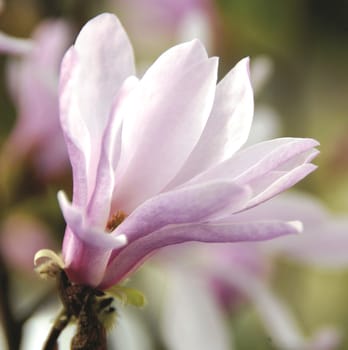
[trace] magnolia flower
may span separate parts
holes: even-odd
[[[0,52],[9,54],[16,57],[11,57],[8,67],[9,88],[18,112],[17,120],[14,128],[5,144],[3,154],[7,160],[13,161],[19,158],[30,156],[38,173],[41,177],[50,176],[67,168],[68,159],[59,122],[58,89],[58,76],[60,62],[67,47],[70,36],[70,31],[67,24],[61,21],[45,21],[36,29],[31,39],[17,39],[0,32]]]
[[[190,241],[223,242],[262,240],[297,232],[301,229],[299,222],[267,221],[250,222],[238,220],[239,212],[244,212],[293,185],[316,168],[310,161],[319,153],[313,148],[319,144],[313,139],[283,138],[268,141],[240,150],[248,136],[253,114],[253,96],[249,78],[248,59],[243,59],[216,86],[218,61],[216,57],[209,58],[202,44],[196,40],[175,46],[162,54],[140,79],[135,77],[133,52],[126,33],[115,16],[103,13],[86,24],[63,59],[60,84],[60,114],[73,172],[73,196],[71,204],[63,192],[59,192],[58,199],[67,225],[63,246],[63,256],[66,272],[72,281],[105,289],[124,279],[150,255],[161,247]]]

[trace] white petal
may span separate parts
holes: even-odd
[[[138,83],[138,79],[132,76],[126,79],[115,100],[111,111],[108,123],[104,132],[100,157],[97,172],[96,181],[96,185],[88,205],[87,212],[90,224],[97,226],[104,226],[110,214],[112,199],[115,183],[115,169],[118,163],[121,149],[121,144],[122,120],[116,112],[115,112],[125,98]]]
[[[132,49],[127,36],[122,26],[116,17],[110,14],[102,14],[89,21],[83,28],[77,38],[73,51],[74,55],[73,64],[67,65],[69,54],[64,61],[61,82],[61,119],[65,133],[69,135],[70,142],[83,153],[88,177],[84,176],[85,187],[83,197],[79,202],[85,203],[93,191],[95,184],[96,171],[100,153],[102,138],[111,110],[112,103],[119,89],[127,77],[134,74],[134,62]],[[76,172],[81,171],[76,168]]]
[[[217,60],[213,58],[208,60],[202,52],[202,47],[198,42],[194,41],[173,48],[160,57],[148,71],[140,82],[139,87],[132,93],[128,103],[120,113],[125,114],[122,135],[122,146],[120,162],[116,175],[117,186],[115,193],[115,204],[118,208],[129,212],[140,203],[162,190],[181,168],[198,140],[207,121],[214,98],[217,69]],[[201,60],[197,62],[197,58],[202,56]]]
[[[173,350],[191,350],[195,349],[206,350],[230,350],[231,346],[229,343],[228,331],[222,313],[213,293],[209,292],[209,288],[199,276],[192,271],[192,274],[187,273],[187,269],[169,269],[164,272],[169,275],[169,285],[166,289],[164,296],[162,319],[161,325],[165,343],[168,349]]]
[[[210,167],[217,164],[230,157],[244,144],[248,137],[252,121],[253,111],[253,94],[250,82],[249,73],[249,59],[247,58],[237,64],[224,78],[217,86],[214,103],[211,114],[201,137],[198,143],[178,175],[174,179],[167,188],[173,187],[187,180]]]

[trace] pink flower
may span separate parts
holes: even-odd
[[[10,60],[8,68],[9,87],[18,112],[16,124],[7,141],[4,151],[11,161],[26,157],[31,157],[38,174],[42,177],[54,175],[67,168],[68,162],[67,152],[64,143],[59,121],[58,79],[59,67],[70,37],[70,31],[67,24],[61,21],[48,21],[41,24],[35,31],[31,40],[19,39],[0,33],[0,52],[19,56]]]
[[[176,46],[163,53],[139,80],[135,76],[133,53],[127,35],[115,16],[103,13],[86,24],[63,60],[60,87],[61,122],[69,153],[73,171],[73,198],[71,204],[62,191],[57,195],[67,224],[63,247],[63,254],[66,271],[72,281],[107,288],[125,278],[151,254],[161,247],[189,241],[224,242],[263,240],[300,231],[298,222],[266,221],[260,220],[256,222],[238,221],[238,214],[265,201],[293,185],[316,168],[310,161],[319,153],[313,148],[319,144],[313,139],[282,138],[265,142],[240,150],[248,136],[253,114],[253,96],[249,78],[248,59],[244,59],[216,85],[218,61],[216,57],[208,58],[204,47],[196,40]]]

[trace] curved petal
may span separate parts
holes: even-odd
[[[244,144],[248,137],[252,121],[253,113],[253,94],[249,74],[249,59],[246,58],[241,61],[221,80],[217,86],[213,108],[202,135],[199,141],[180,172],[170,184],[167,188],[173,187],[188,180],[199,173],[213,166],[230,157]]]
[[[87,128],[82,118],[77,100],[73,98],[75,71],[75,66],[77,62],[76,52],[72,46],[65,55],[62,62],[60,80],[60,120],[68,150],[73,174],[73,203],[78,206],[82,207],[87,204],[88,194],[88,179],[87,175],[88,167],[88,161],[90,157],[91,147]]]
[[[311,139],[289,138],[281,138],[262,142],[247,148],[216,166],[206,171],[192,179],[189,183],[200,183],[213,179],[217,179],[221,177],[226,177],[226,173],[230,179],[240,184],[246,184],[255,179],[260,178],[272,170],[280,169],[282,165],[287,164],[293,159],[297,167],[301,162],[305,163],[312,160],[312,156],[307,154],[307,152],[312,152],[312,149],[318,145],[318,141]]]
[[[196,41],[176,46],[165,53],[155,62],[145,74],[138,87],[131,95],[128,102],[120,113],[125,114],[122,135],[122,146],[120,162],[116,173],[117,187],[115,191],[115,207],[129,212],[146,199],[160,192],[180,169],[198,141],[210,113],[214,97],[217,74],[217,58],[207,59],[200,43]]]
[[[249,202],[247,206],[244,210],[248,209],[257,205],[269,199],[291,187],[315,170],[318,166],[311,164],[303,164],[287,172],[283,171],[276,171],[269,173],[265,178],[259,179],[254,183],[249,184],[253,190],[254,196]]]
[[[97,248],[101,248],[109,250],[115,249],[121,247],[127,243],[127,237],[123,234],[112,234],[114,235],[107,234],[103,228],[94,227],[90,225],[87,218],[83,212],[79,209],[73,206],[68,200],[64,192],[60,191],[58,194],[58,200],[66,222],[68,227],[70,228],[75,236],[79,237],[84,244],[92,246]]]
[[[97,172],[96,181],[96,185],[90,200],[88,204],[87,213],[91,225],[98,226],[104,226],[110,214],[113,193],[115,185],[115,169],[119,159],[121,148],[121,144],[122,120],[116,112],[117,109],[124,99],[138,84],[138,79],[134,75],[125,80],[113,104],[109,120],[104,132],[100,157]]]
[[[125,234],[129,242],[144,236],[158,230],[167,225],[190,223],[206,220],[227,207],[233,212],[238,210],[244,207],[250,197],[250,192],[248,188],[237,186],[234,183],[226,181],[213,182],[202,185],[196,185],[164,193],[148,200],[139,207],[124,221],[114,230],[115,234]]]
[[[251,241],[265,240],[284,235],[298,233],[303,228],[299,222],[288,222],[271,221],[267,222],[238,223],[218,222],[175,225],[167,226],[146,236],[128,244],[115,258],[111,259],[105,272],[105,275],[101,284],[101,288],[106,288],[118,282],[124,278],[141,264],[147,256],[154,252],[158,249],[167,246],[191,241],[208,242],[228,242]]]
[[[95,184],[96,170],[100,154],[102,138],[110,112],[113,100],[127,76],[134,75],[134,61],[132,49],[127,36],[122,26],[116,17],[110,14],[102,14],[89,21],[83,28],[77,38],[73,50],[75,58],[69,68],[69,74],[63,73],[62,93],[68,97],[62,97],[61,105],[64,109],[64,115],[62,123],[66,124],[68,131],[75,146],[81,143],[79,139],[83,129],[84,146],[79,148],[85,153],[88,173],[87,184],[87,192],[82,200],[77,201],[86,203],[94,188]],[[93,141],[93,149],[90,149],[91,145],[86,145]],[[73,61],[66,58],[65,61]]]
[[[68,226],[65,232],[63,246],[63,258],[65,265],[65,271],[69,277],[69,279],[75,283],[93,286],[97,286],[102,279],[111,253],[111,251],[106,249],[88,245],[72,232]]]
[[[76,97],[80,103],[81,112],[90,133],[90,137],[94,140],[100,140],[102,136],[109,115],[112,102],[117,92],[126,78],[135,73],[133,52],[128,37],[121,24],[115,16],[111,14],[104,13],[92,19],[83,27],[78,36],[74,46],[79,58],[79,61],[75,90]]]
[[[95,286],[101,281],[112,250],[126,244],[127,239],[124,235],[115,236],[111,236],[102,230],[90,226],[81,210],[71,205],[63,192],[58,192],[58,200],[66,222],[67,228],[64,236],[63,251],[64,262],[66,266],[66,270],[71,280],[77,283],[89,284]]]

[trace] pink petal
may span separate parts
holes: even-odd
[[[91,152],[90,148],[91,146],[87,128],[81,116],[79,106],[76,99],[73,96],[75,75],[74,74],[77,61],[76,52],[72,46],[66,53],[62,62],[60,80],[60,120],[68,150],[70,160],[72,168],[73,178],[73,204],[83,207],[87,204],[88,196],[88,182],[87,175],[88,161]]]
[[[121,148],[121,142],[122,120],[119,116],[116,111],[119,106],[127,95],[138,85],[138,79],[132,76],[126,79],[117,96],[114,102],[111,110],[110,117],[103,136],[101,152],[97,171],[96,182],[96,186],[89,202],[87,211],[90,223],[91,224],[97,226],[105,226],[109,216],[112,202],[112,197],[115,184],[115,170],[119,159]]]
[[[79,60],[75,90],[76,98],[79,100],[81,113],[85,121],[91,137],[94,140],[100,140],[106,124],[109,115],[112,102],[117,92],[126,78],[135,73],[133,51],[127,35],[118,19],[114,15],[104,13],[90,20],[81,30],[76,40],[75,47]]]
[[[76,283],[85,284],[92,286],[97,286],[102,280],[111,252],[112,251],[106,249],[88,245],[72,232],[68,226],[64,234],[63,250],[63,258],[66,266],[65,271],[68,275],[70,280]]]
[[[204,170],[213,166],[230,157],[244,144],[248,137],[253,115],[253,94],[249,74],[249,59],[247,58],[238,63],[225,77],[217,86],[213,108],[201,138],[183,167],[180,172],[170,184],[167,188],[173,187],[191,178]]]
[[[127,240],[124,234],[115,234],[111,235],[106,233],[106,231],[102,228],[91,226],[86,216],[80,209],[75,207],[69,202],[64,193],[61,190],[58,194],[58,200],[65,219],[67,225],[75,236],[79,237],[84,244],[92,246],[109,250],[115,249],[125,245]]]
[[[88,175],[87,196],[84,190],[76,201],[85,203],[95,187],[95,180],[103,133],[109,117],[112,104],[116,94],[127,77],[134,74],[134,61],[132,49],[125,31],[116,17],[110,14],[102,14],[89,21],[83,28],[76,40],[74,47],[74,59],[69,58],[70,54],[65,59],[65,64],[61,86],[61,107],[63,111],[62,124],[66,125],[64,131],[69,134],[70,142],[74,144],[74,149],[78,148],[85,153]],[[89,149],[92,146],[88,143],[93,141],[93,149]],[[83,142],[79,139],[83,132]]]
[[[265,240],[288,234],[298,233],[301,229],[301,225],[297,222],[287,222],[272,221],[268,222],[235,223],[221,222],[201,223],[177,225],[170,225],[132,242],[125,247],[116,258],[111,260],[108,266],[100,288],[107,288],[123,279],[131,272],[135,269],[152,253],[158,249],[166,246],[190,241],[209,242],[228,242],[251,241]]]
[[[287,172],[283,171],[284,172],[278,171],[269,173],[266,177],[261,179],[256,182],[256,184],[250,183],[251,188],[254,192],[254,196],[250,201],[245,209],[253,207],[273,197],[291,187],[304,178],[309,174],[315,170],[317,166],[310,164],[303,164]]]
[[[245,149],[218,165],[204,172],[191,180],[190,183],[202,183],[210,180],[228,176],[228,178],[241,184],[246,184],[255,179],[260,178],[265,175],[270,171],[279,169],[282,165],[287,164],[294,159],[296,166],[312,159],[306,152],[311,151],[312,148],[318,145],[318,142],[312,139],[281,138],[259,143]],[[302,157],[305,153],[305,158]]]
[[[145,74],[121,113],[125,114],[122,135],[122,147],[120,161],[116,176],[117,187],[115,193],[115,207],[129,212],[146,199],[158,193],[173,178],[183,165],[201,135],[209,115],[213,102],[217,72],[217,62],[215,58],[207,59],[206,54],[199,42],[193,41],[175,47],[167,51],[155,62]]]
[[[82,283],[96,286],[101,280],[104,274],[105,269],[112,250],[126,244],[126,237],[121,235],[117,236],[112,236],[100,229],[91,226],[88,222],[86,217],[81,210],[71,205],[67,199],[63,192],[58,192],[58,198],[60,206],[67,224],[67,228],[64,237],[63,250],[63,254],[66,270],[71,280],[77,283]]]
[[[196,185],[160,194],[146,201],[140,206],[121,224],[115,229],[115,234],[125,234],[130,242],[158,230],[167,225],[190,223],[206,220],[219,212],[228,208],[231,212],[237,211],[245,206],[250,196],[250,192],[248,188],[237,186],[233,182],[222,181],[218,182],[213,182],[202,185]]]

